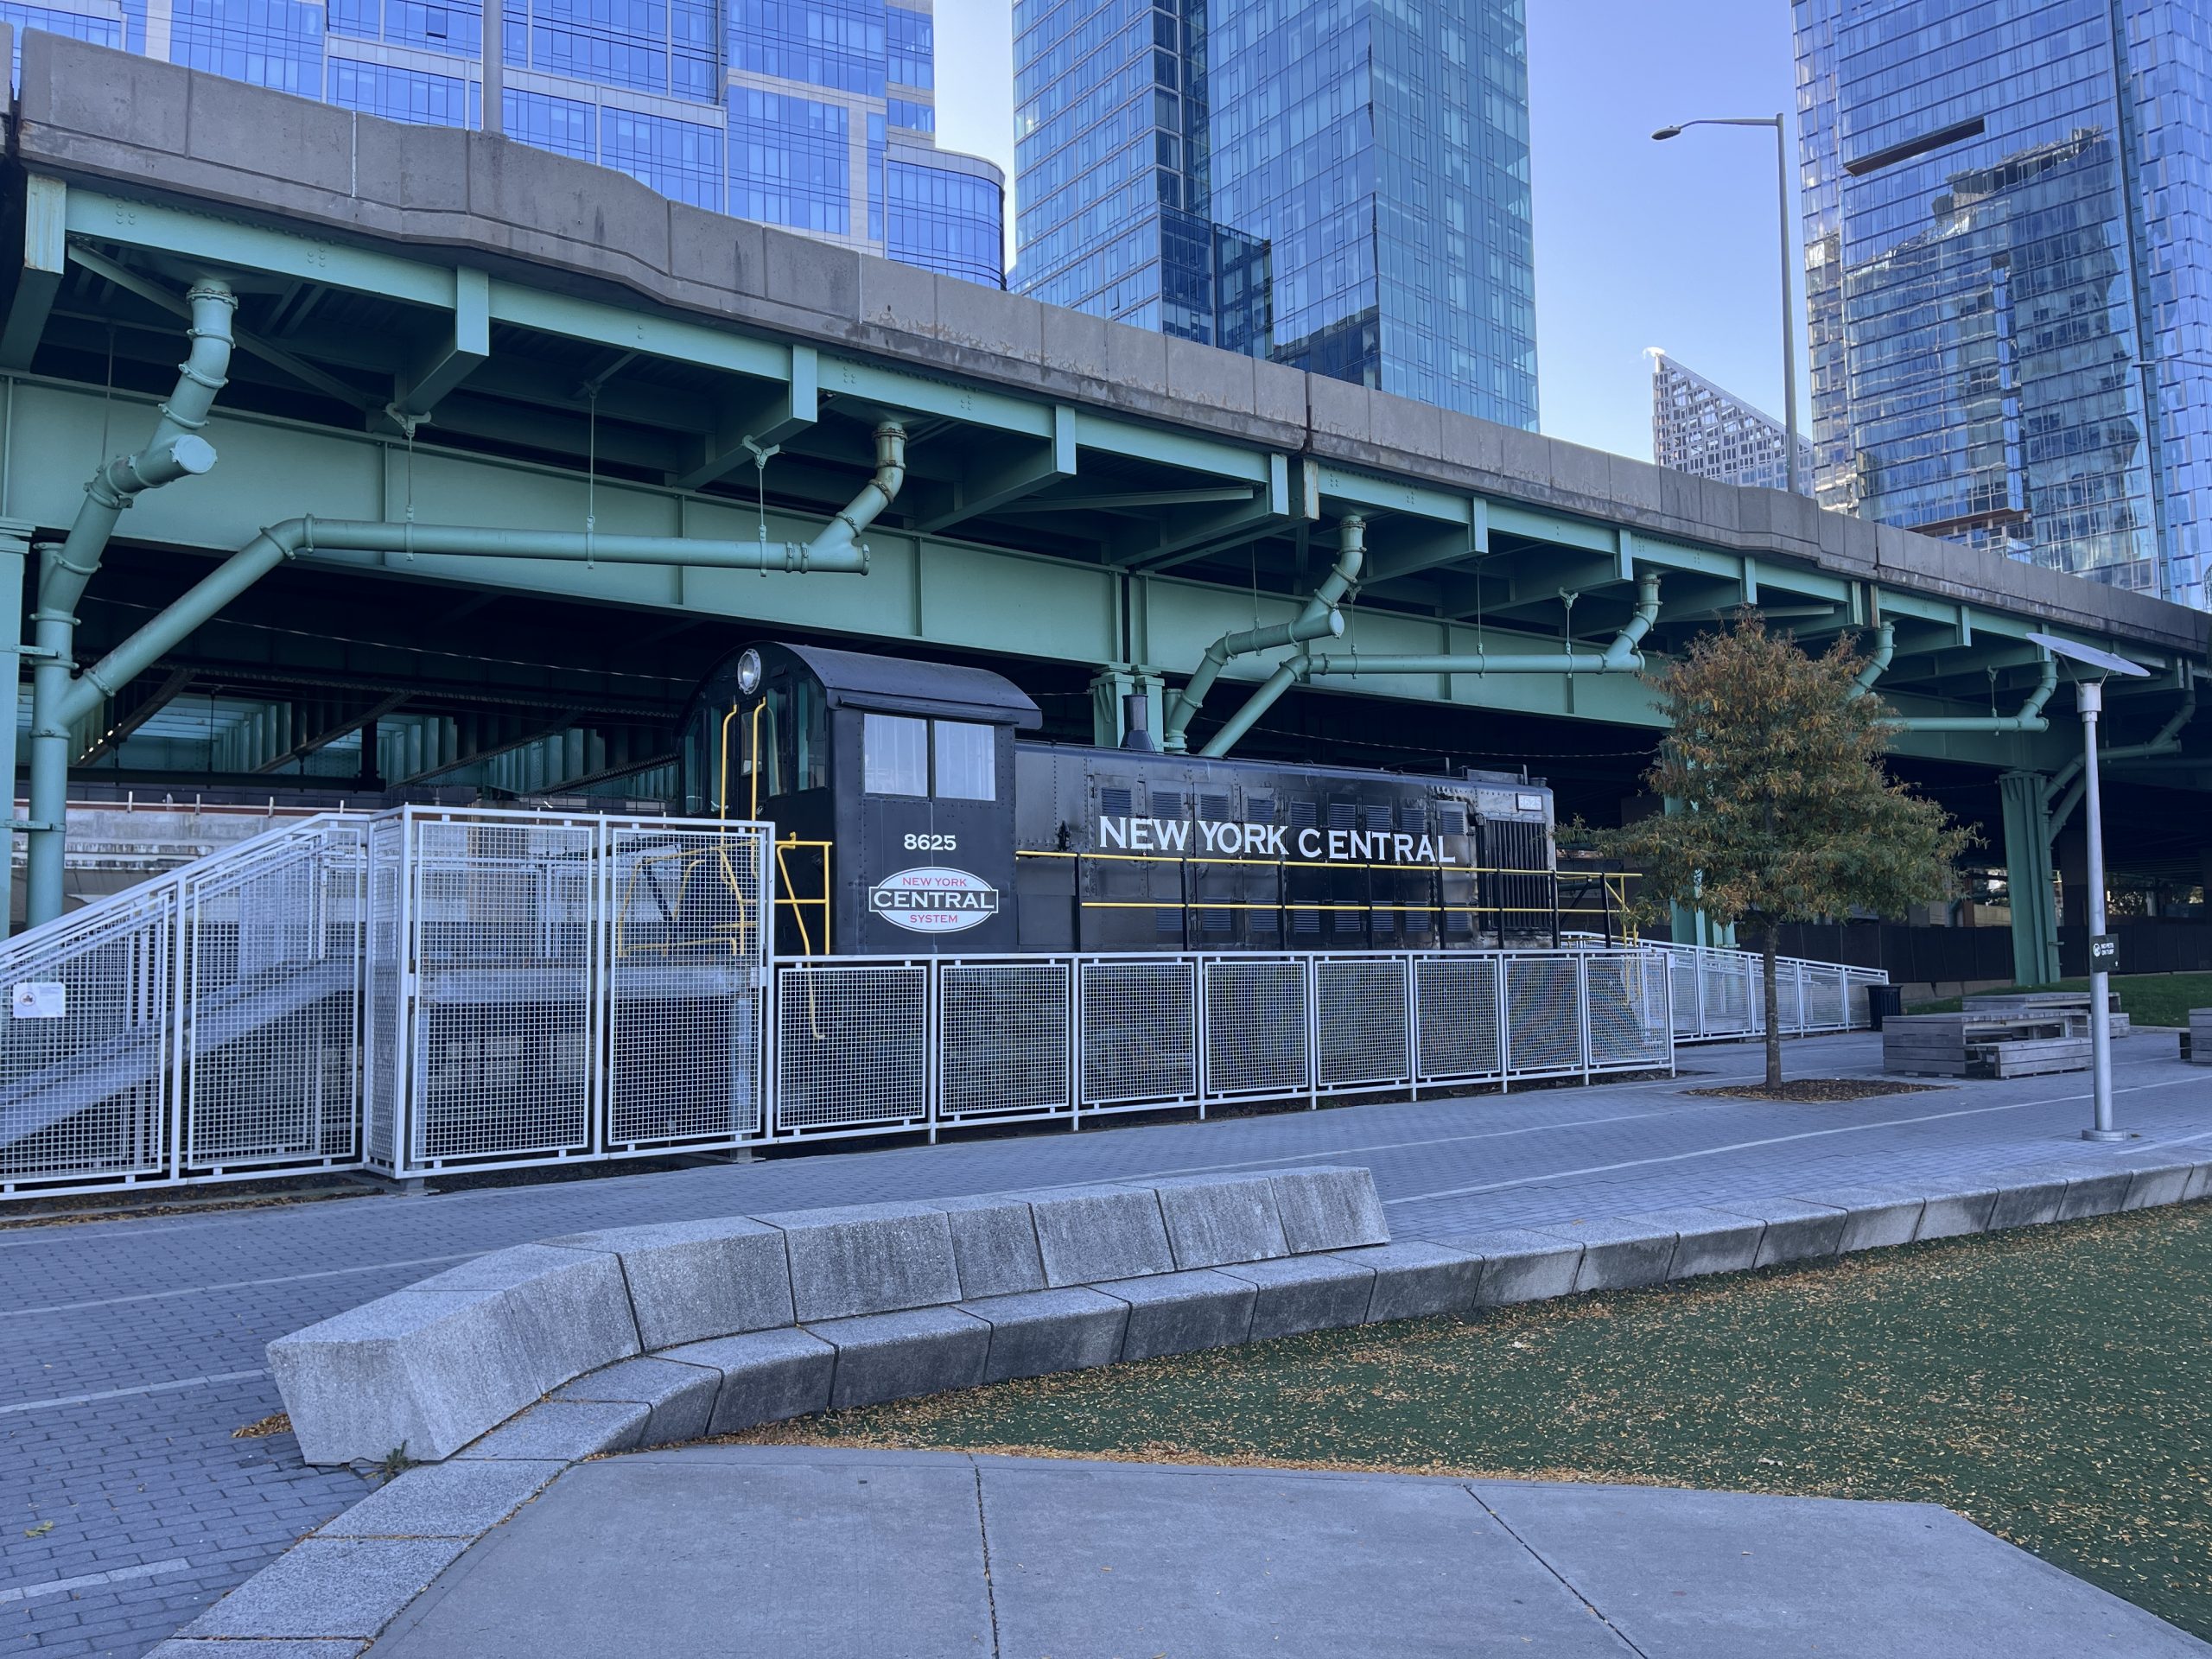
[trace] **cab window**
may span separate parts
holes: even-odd
[[[995,731],[992,727],[971,722],[939,720],[933,721],[935,792],[939,798],[990,802],[995,798]]]
[[[863,788],[868,794],[925,796],[929,793],[928,721],[923,718],[871,714],[863,716]]]

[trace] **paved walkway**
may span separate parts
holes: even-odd
[[[406,1199],[389,1198],[0,1232],[0,1653],[137,1655],[364,1492],[359,1477],[304,1468],[289,1437],[232,1440],[230,1431],[280,1408],[262,1353],[268,1340],[490,1249],[591,1227],[834,1204],[935,1197],[1176,1172],[1340,1160],[1371,1166],[1400,1238],[1905,1179],[1969,1183],[1978,1173],[2082,1151],[2088,1079],[2080,1074],[1962,1086],[1847,1104],[1792,1106],[1700,1098],[1688,1090],[1756,1076],[1757,1051],[1730,1046],[1686,1051],[1681,1079],[1344,1108],[850,1152],[826,1148],[755,1163]],[[2212,1141],[2212,1075],[2178,1064],[2171,1035],[2141,1033],[2115,1046],[2120,1120],[2153,1143]],[[1879,1039],[1859,1033],[1791,1043],[1793,1073],[1873,1074]]]
[[[647,1453],[580,1465],[464,1554],[370,1649],[370,1659],[592,1659],[626,1652],[670,1659],[804,1654],[817,1659],[1339,1659],[1339,1656],[1547,1656],[1547,1659],[1769,1659],[1827,1653],[1877,1659],[2000,1654],[2007,1659],[2202,1659],[2212,1648],[1934,1506],[1425,1477],[1178,1467],[890,1452],[716,1446]]]

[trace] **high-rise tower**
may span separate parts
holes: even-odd
[[[1796,0],[1817,494],[1821,503],[2202,607],[2204,603],[2212,479],[2212,142],[2201,116],[2212,94],[2212,21],[2201,0],[2042,0],[1998,7],[1974,0]]]
[[[1016,4],[1017,285],[1037,297],[1525,427],[1535,424],[1536,398],[1524,25],[1521,0],[1445,0],[1418,13],[1361,0],[1021,0]]]
[[[1003,284],[1002,176],[990,162],[934,148],[934,24],[929,0],[507,0],[488,34],[483,0],[100,0],[0,1],[0,20],[84,38],[395,120],[492,130],[534,146],[613,168],[680,201],[769,222],[980,283]]]

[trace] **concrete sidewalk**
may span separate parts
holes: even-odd
[[[233,1440],[231,1431],[280,1408],[263,1356],[267,1341],[493,1249],[558,1234],[634,1224],[1189,1173],[1343,1161],[1373,1168],[1395,1236],[1409,1239],[1664,1210],[1827,1187],[1913,1180],[1971,1185],[1986,1173],[2059,1157],[2110,1156],[2117,1165],[2164,1144],[2190,1149],[2212,1138],[2212,1074],[2179,1064],[2171,1034],[2143,1032],[2114,1046],[2121,1121],[2145,1139],[2099,1154],[2077,1139],[2089,1115],[2083,1075],[1980,1083],[1852,1103],[1789,1106],[1699,1096],[1694,1089],[1755,1077],[1759,1056],[1747,1045],[1685,1050],[1681,1078],[1275,1112],[1198,1124],[1189,1119],[852,1151],[830,1147],[761,1162],[404,1198],[385,1198],[0,1232],[0,1490],[15,1501],[0,1535],[0,1655],[137,1655],[364,1493],[359,1476],[303,1467],[289,1435]],[[1791,1042],[1792,1075],[1874,1075],[1880,1039],[1862,1033]]]
[[[671,1659],[807,1654],[812,1659],[1242,1659],[1357,1655],[1542,1656],[1554,1659],[1770,1659],[1798,1653],[1897,1659],[1999,1654],[2009,1659],[2075,1659],[2101,1652],[2142,1659],[2212,1654],[2204,1643],[1932,1506],[1391,1475],[1187,1467],[811,1448],[701,1446],[580,1464],[461,1556],[370,1649],[373,1659],[591,1659],[626,1652]],[[159,1659],[219,1655],[220,1643],[179,1641]]]

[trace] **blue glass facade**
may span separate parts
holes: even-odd
[[[2207,289],[2212,219],[2212,23],[2201,0],[1796,0],[1817,493],[1823,503],[2199,607],[2206,603],[2207,513],[2212,511],[2212,302]]]
[[[487,41],[484,0],[61,0],[59,6],[0,0],[0,22],[75,35],[390,119],[474,129],[490,123],[513,140],[620,170],[677,200],[776,224],[982,283],[1003,286],[1002,176],[988,162],[934,149],[934,22],[925,0],[499,0],[495,39]]]
[[[1517,0],[1017,0],[1017,283],[1038,297],[1526,427],[1535,425],[1536,397],[1524,25]]]

